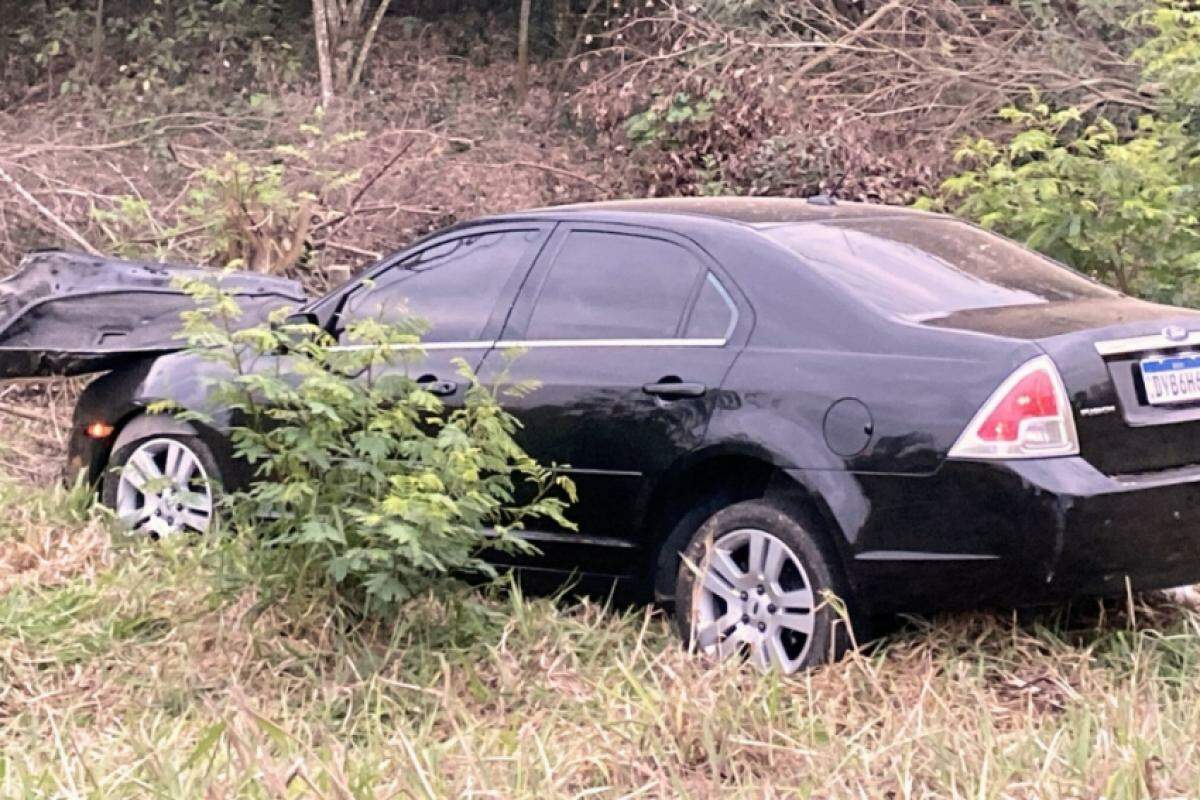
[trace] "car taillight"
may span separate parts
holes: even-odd
[[[1056,368],[1048,356],[1040,356],[1024,364],[1005,380],[977,413],[950,450],[949,456],[953,458],[998,459],[1047,457],[1079,454],[1079,444],[1067,393]]]

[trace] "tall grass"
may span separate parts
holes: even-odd
[[[467,604],[460,595],[426,597],[386,624],[346,619],[319,597],[267,596],[257,568],[236,541],[146,544],[114,536],[81,495],[0,484],[0,797],[332,798],[773,797],[1163,798],[1200,796],[1200,613],[1156,598],[1033,614],[974,614],[913,623],[873,648],[834,666],[789,680],[730,664],[711,666],[682,652],[662,616],[648,609],[614,610],[589,600],[529,598],[517,591],[491,591]]]

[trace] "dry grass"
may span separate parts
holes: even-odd
[[[79,494],[38,492],[4,482],[0,494],[0,792],[5,797],[797,797],[1194,797],[1200,794],[1199,613],[1159,599],[1027,616],[965,615],[912,625],[872,651],[789,681],[729,665],[713,668],[683,654],[660,615],[643,609],[616,611],[586,600],[529,599],[518,593],[493,593],[480,612],[469,612],[454,598],[430,598],[387,624],[351,624],[318,598],[268,597],[254,565],[236,543],[153,546],[113,539]]]
[[[36,486],[50,485],[62,477],[66,446],[73,406],[84,379],[68,379],[47,381],[31,380],[7,381],[0,388],[0,474]]]

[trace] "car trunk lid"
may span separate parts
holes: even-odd
[[[185,344],[176,337],[181,327],[180,312],[195,306],[192,299],[175,285],[176,278],[214,276],[218,274],[201,267],[135,262],[54,250],[33,252],[24,258],[15,273],[0,281],[0,378],[70,375],[106,370],[133,359],[182,349]],[[266,319],[274,309],[303,303],[306,296],[296,281],[253,273],[224,273],[219,275],[222,286],[235,296],[243,314],[237,325],[250,326]]]
[[[1200,402],[1154,406],[1147,399],[1141,368],[1141,360],[1158,356],[1200,352],[1200,312],[1121,297],[969,310],[925,322],[933,326],[1035,341],[1056,363],[1070,396],[1080,442],[1081,456],[1109,475],[1131,475],[1200,464]]]

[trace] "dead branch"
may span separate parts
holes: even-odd
[[[352,198],[350,204],[350,211],[347,213],[352,213],[360,201],[377,181],[390,170],[411,147],[414,140],[410,138],[407,142],[398,149],[387,162],[358,189]]]
[[[312,227],[310,233],[315,233],[329,226],[334,231],[359,211],[358,205],[361,200],[377,181],[387,173],[412,146],[414,139],[409,138],[388,160],[382,167],[378,170],[359,188],[351,199],[348,209],[333,218],[319,223]]]
[[[899,141],[939,154],[964,135],[987,131],[1000,107],[1022,101],[1033,87],[1057,102],[1091,108],[1111,105],[1145,110],[1150,100],[1138,92],[1137,69],[1099,36],[1061,32],[1034,22],[1015,4],[962,0],[886,0],[864,17],[849,14],[824,0],[798,0],[774,5],[766,18],[744,27],[718,19],[684,0],[669,0],[652,11],[629,13],[600,35],[605,46],[581,56],[592,67],[581,97],[601,97],[618,120],[639,109],[632,103],[653,101],[638,87],[655,87],[660,96],[722,88],[727,96],[751,86],[761,93],[758,103],[777,107],[780,128],[793,128],[819,118],[839,127],[870,121],[872,137],[883,141],[880,151]]]
[[[380,252],[367,250],[343,243],[328,240],[313,245],[318,248],[326,248],[340,250],[351,253],[374,260],[378,260],[382,255]]]
[[[101,255],[99,251],[90,244],[73,228],[30,193],[0,165],[0,180],[10,186],[13,190],[42,216],[49,221],[62,233],[78,245],[86,252],[93,255]]]
[[[50,415],[7,403],[0,402],[0,412],[35,422],[47,424],[53,424],[54,420]]]
[[[572,179],[579,182],[587,184],[602,192],[607,192],[608,189],[593,179],[578,173],[545,164],[526,161],[512,161],[503,163],[479,165],[491,168],[503,169],[509,167],[516,167],[544,171],[556,175]]]

